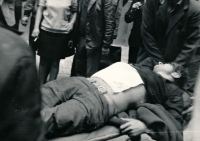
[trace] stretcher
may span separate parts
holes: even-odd
[[[50,141],[125,141],[129,140],[129,137],[126,135],[121,134],[119,129],[116,127],[111,125],[107,125],[94,131],[90,133],[83,133],[70,136],[66,137],[61,137],[49,140]],[[141,141],[153,141],[147,134],[143,134],[141,137]]]

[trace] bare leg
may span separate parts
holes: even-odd
[[[50,75],[50,81],[55,80],[57,77],[59,70],[60,59],[52,59],[51,62]]]
[[[40,57],[39,72],[40,84],[42,85],[47,82],[46,81],[48,75],[50,71],[50,59],[49,58],[41,57]]]

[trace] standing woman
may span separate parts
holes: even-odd
[[[39,73],[40,81],[41,85],[45,83],[46,83],[47,76],[50,75],[50,81],[56,79],[59,71],[59,67],[60,59],[64,59],[64,58],[69,56],[68,52],[69,50],[68,43],[72,29],[73,29],[77,14],[77,0],[39,0],[39,4],[36,16],[36,19],[34,29],[32,35],[38,43],[38,55],[40,56]]]
[[[140,48],[143,47],[141,35],[141,31],[142,17],[142,8],[145,0],[133,0],[129,9],[126,13],[125,16],[125,22],[129,23],[133,22],[133,26],[130,34],[128,42],[129,42],[129,53],[128,62],[133,64],[136,63],[138,58],[136,57],[140,57],[138,53]]]

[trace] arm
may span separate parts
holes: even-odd
[[[166,101],[164,105],[163,105],[166,110],[180,123],[181,123],[182,119],[183,106],[183,96],[182,98],[183,91],[178,87],[173,84],[165,84],[167,85],[166,90],[167,94],[166,95]]]
[[[30,15],[34,8],[35,4],[35,0],[27,0],[24,6],[24,16],[23,16],[21,21],[22,25],[26,26],[28,22],[28,19]]]
[[[68,25],[67,26],[67,31],[70,32],[73,30],[75,22],[76,22],[77,15],[77,11],[78,5],[77,0],[72,0],[72,8],[71,6],[72,15],[71,19]]]
[[[158,3],[158,1],[156,0],[148,0],[144,3],[143,12],[143,22],[141,30],[141,35],[143,39],[143,43],[146,51],[148,55],[149,56],[159,61],[164,63],[165,61],[163,56],[159,48],[156,44],[156,42],[154,34],[155,34],[154,29],[155,14],[156,6]]]
[[[125,17],[125,22],[129,23],[134,21],[135,19],[135,14],[137,10],[140,10],[140,6],[142,5],[141,2],[135,2],[135,0],[133,1],[132,2],[128,11],[126,12]]]
[[[39,8],[38,6],[36,17],[34,29],[32,33],[33,38],[34,37],[38,37],[38,36],[40,32],[39,28],[42,17],[43,9],[44,11],[44,6],[39,5]]]
[[[135,119],[131,118],[129,119],[123,118],[121,119],[127,122],[123,124],[120,127],[120,129],[123,134],[127,134],[130,138],[134,138],[141,135],[143,133],[152,133],[150,134],[154,133],[152,129],[148,129],[148,128],[142,121]]]
[[[102,11],[103,9],[104,17],[104,25],[105,23],[104,28],[105,26],[104,34],[103,45],[102,50],[102,54],[104,54],[104,55],[109,53],[110,52],[110,48],[109,50],[111,43],[112,45],[113,40],[113,36],[115,27],[115,8],[112,3],[112,0],[104,0],[104,5]]]
[[[154,66],[159,63],[154,59],[155,58],[149,57],[148,58],[139,63],[139,65],[141,65],[147,67],[151,70],[153,70]]]
[[[190,59],[192,55],[194,55],[195,52],[198,47],[200,47],[200,12],[199,12],[195,14],[193,14],[193,15],[190,19],[189,21],[188,28],[186,32],[186,36],[185,41],[181,50],[179,54],[175,60],[175,62],[176,62],[184,66],[185,66]]]

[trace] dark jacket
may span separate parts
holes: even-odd
[[[144,103],[138,106],[136,110],[131,110],[133,109],[127,110],[129,111],[119,113],[116,117],[112,117],[109,121],[108,124],[115,125],[113,126],[119,127],[123,124],[127,122],[127,121],[122,120],[119,118],[130,118],[137,119],[141,121],[146,125],[148,129],[152,129],[152,131],[148,133],[147,134],[153,139],[159,141],[183,141],[183,129],[180,123],[177,122],[173,116],[166,111],[166,109],[164,109],[162,105],[158,104],[154,104]],[[141,141],[140,136],[137,136],[132,139],[135,141]]]
[[[147,0],[144,6],[143,11],[143,20],[142,31],[143,42],[148,56],[152,57],[159,61],[166,62],[176,62],[184,66],[185,66],[200,45],[200,3],[195,0],[182,0],[181,4],[176,5],[176,10],[171,13],[171,17],[167,16],[168,2],[170,0],[165,0],[163,4],[160,3],[160,0]]]
[[[148,102],[152,104],[159,104],[163,106],[180,124],[182,121],[183,101],[183,100],[182,96],[183,92],[177,85],[165,79],[161,76],[157,74],[152,71],[154,66],[155,66],[156,62],[155,60],[151,58],[148,58],[139,64],[135,64],[135,67],[138,71],[145,85],[145,90],[146,88]]]
[[[112,2],[114,0],[90,0],[87,10],[86,29],[82,29],[82,30],[86,30],[86,41],[88,46],[93,47],[100,47],[104,46],[109,47],[110,45],[113,41],[113,37],[115,26],[115,8]],[[83,0],[79,0],[79,4],[77,22],[76,20],[77,25],[76,29],[80,29],[78,24],[80,21],[80,14],[82,3],[85,1]],[[74,36],[76,39],[80,32],[77,30],[76,34],[77,36]]]
[[[27,44],[15,33],[6,29],[5,29],[0,26],[0,87],[0,114],[1,112],[0,121],[0,140],[9,141],[39,141],[43,140],[42,137],[42,126],[43,126],[40,114],[41,97],[40,92],[35,61],[34,57],[31,50]]]
[[[114,32],[114,37],[112,38],[116,39],[118,34],[119,25],[120,21],[121,13],[123,5],[123,1],[121,0],[113,0],[113,4],[115,8],[115,24],[116,22],[115,26],[116,24]]]
[[[129,42],[129,46],[132,46],[137,48],[141,47],[142,44],[141,33],[142,16],[143,2],[144,4],[143,0],[133,0],[128,11],[126,12],[125,17],[125,21],[126,23],[130,23],[133,22],[133,26],[130,34],[128,42]],[[142,3],[142,7],[141,5],[140,9],[134,9],[133,10],[132,5],[137,2],[141,2]]]
[[[37,9],[37,5],[39,2],[39,0],[27,0],[24,6],[24,16],[25,14],[28,18],[32,12],[32,16],[34,16],[35,18]]]

